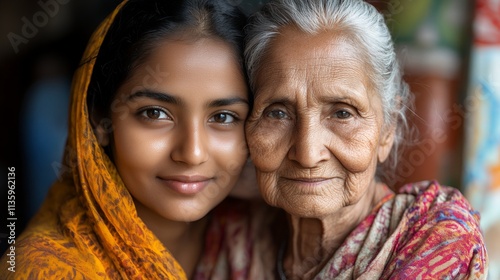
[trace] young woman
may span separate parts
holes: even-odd
[[[266,246],[267,234],[257,226],[267,227],[263,219],[255,223],[250,217],[257,217],[262,209],[237,200],[224,200],[235,184],[248,157],[244,133],[244,121],[249,111],[251,98],[245,77],[242,56],[244,15],[226,1],[167,1],[131,0],[120,4],[95,32],[90,41],[74,80],[70,113],[70,127],[61,179],[54,184],[42,208],[16,242],[15,273],[8,271],[9,257],[5,255],[1,261],[2,273],[6,278],[65,279],[266,279],[259,264],[267,257],[254,254],[258,246]]]

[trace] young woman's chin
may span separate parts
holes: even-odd
[[[180,201],[165,201],[164,207],[159,208],[157,207],[146,207],[142,204],[136,202],[136,206],[139,216],[149,220],[151,217],[155,216],[161,220],[176,222],[195,222],[204,218],[220,201],[211,200],[206,202],[206,198],[202,200],[196,199],[191,199]]]

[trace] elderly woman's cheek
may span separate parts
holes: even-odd
[[[265,172],[271,172],[276,170],[281,164],[286,154],[286,138],[287,132],[272,128],[266,125],[261,127],[258,123],[253,125],[249,125],[249,129],[247,129],[247,140],[251,158],[258,171]]]
[[[279,206],[279,200],[280,198],[277,186],[277,177],[275,172],[265,172],[257,171],[257,180],[259,187],[260,193],[262,197],[269,205],[274,206]]]
[[[377,129],[369,128],[360,129],[360,128],[353,131],[349,131],[349,133],[338,133],[332,137],[334,139],[333,143],[335,151],[334,154],[342,165],[350,172],[354,173],[366,171],[372,164],[376,155],[377,143],[378,136]]]

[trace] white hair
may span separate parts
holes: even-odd
[[[332,30],[341,31],[354,40],[367,59],[372,71],[370,76],[382,100],[385,124],[394,124],[396,128],[395,140],[388,163],[392,168],[397,164],[398,150],[404,139],[407,128],[406,110],[413,102],[408,86],[403,79],[403,74],[398,61],[391,35],[382,15],[371,5],[361,0],[270,0],[261,10],[250,17],[250,22],[246,29],[247,35],[245,54],[246,64],[251,86],[255,89],[255,79],[256,73],[262,65],[261,59],[265,54],[272,40],[279,35],[281,28],[285,26],[296,26],[303,32],[309,34],[315,34],[325,30]]]

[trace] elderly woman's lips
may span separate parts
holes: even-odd
[[[287,181],[288,181],[293,184],[298,184],[304,186],[309,186],[313,187],[315,186],[319,186],[327,182],[332,180],[334,178],[315,177],[317,178],[286,178],[286,177],[282,179],[284,179]]]
[[[309,182],[307,183],[314,182],[319,182],[329,180],[332,178],[287,178],[285,179],[296,181]]]

